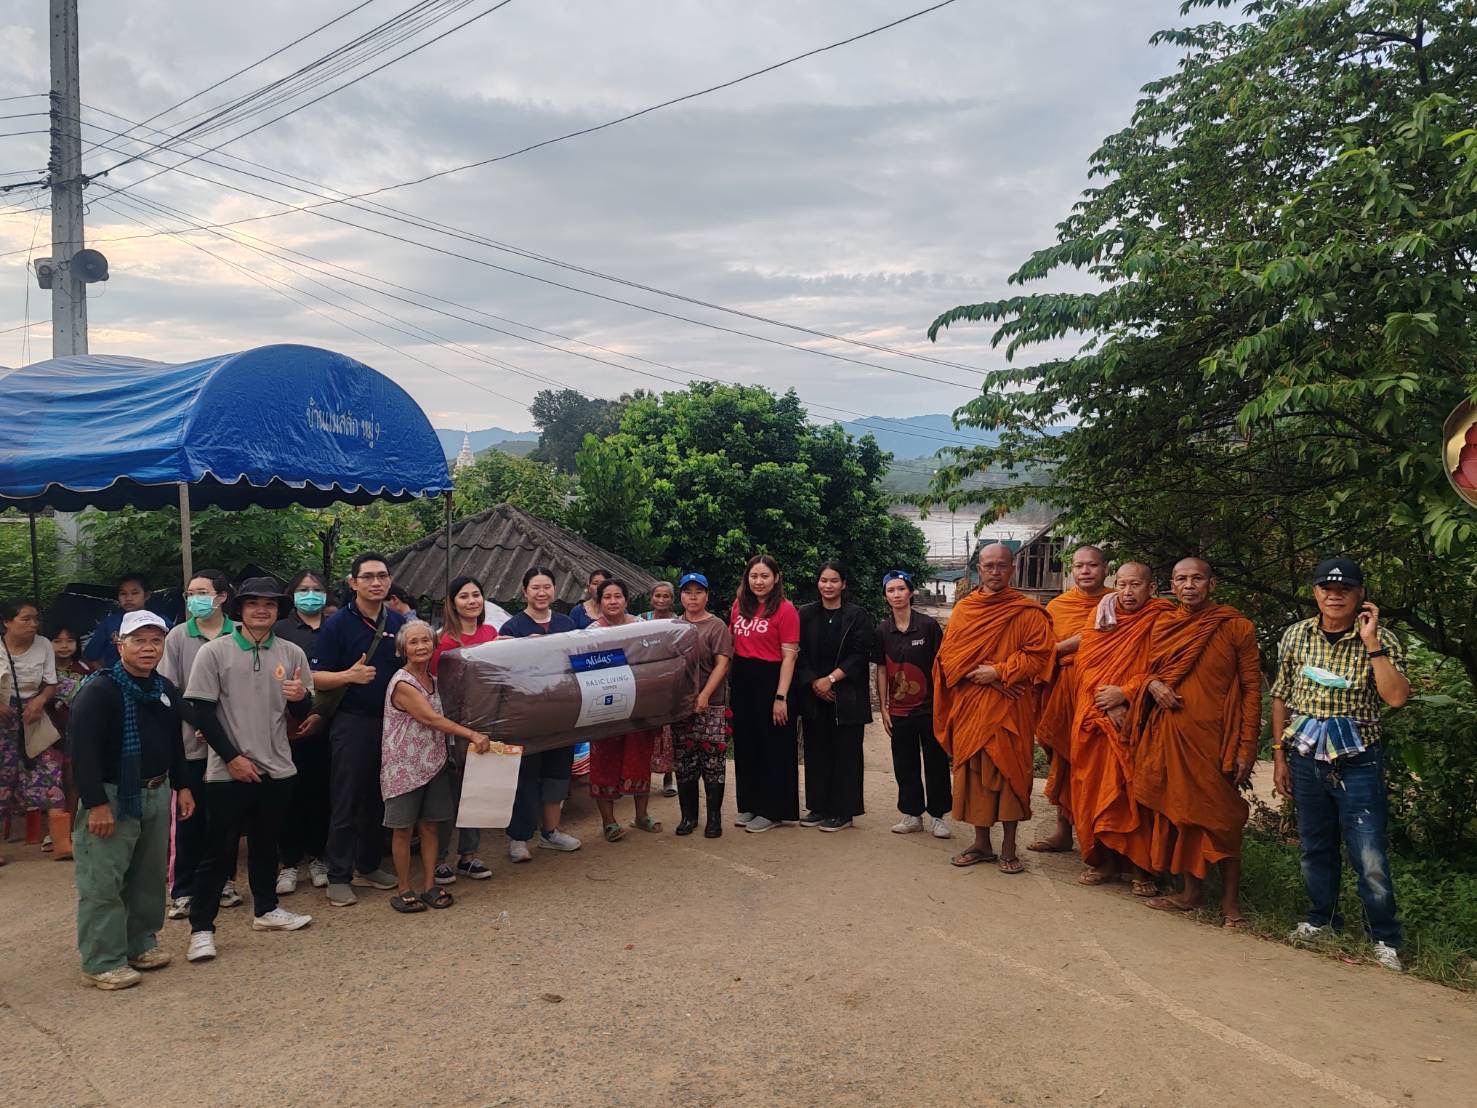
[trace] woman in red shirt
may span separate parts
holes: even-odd
[[[738,825],[757,833],[799,818],[795,720],[787,702],[799,650],[800,622],[796,608],[785,597],[779,564],[768,554],[758,554],[748,561],[730,617],[735,650],[731,681],[731,700]]]
[[[479,580],[465,575],[453,579],[444,605],[442,631],[429,664],[433,678],[437,673],[440,657],[447,651],[494,641],[498,636],[497,629],[485,623],[484,595]],[[484,880],[492,876],[492,871],[479,857],[481,828],[456,828],[454,818],[440,825],[438,857],[434,878],[436,886],[455,883],[458,875],[474,880]],[[452,782],[454,804],[459,808],[462,773],[469,743],[458,737],[455,741]],[[457,840],[458,859],[454,870],[449,863],[450,845],[454,833]]]

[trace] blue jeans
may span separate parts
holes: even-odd
[[[1288,754],[1301,848],[1301,870],[1311,905],[1306,921],[1316,926],[1343,926],[1337,908],[1342,865],[1340,841],[1345,845],[1358,880],[1358,893],[1364,907],[1366,931],[1372,939],[1398,949],[1402,936],[1386,848],[1387,796],[1383,776],[1384,747],[1378,744],[1356,756],[1342,759],[1335,766],[1289,749]]]

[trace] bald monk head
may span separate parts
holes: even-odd
[[[1071,562],[1071,574],[1074,585],[1084,593],[1090,596],[1097,596],[1105,593],[1104,582],[1106,575],[1106,560],[1101,549],[1092,545],[1085,545],[1074,551]]]
[[[1014,552],[1008,547],[999,543],[994,543],[981,548],[978,557],[978,568],[982,586],[986,592],[995,593],[1002,591],[1010,585],[1014,570]]]
[[[1216,579],[1209,563],[1199,557],[1187,557],[1175,564],[1171,579],[1171,588],[1178,601],[1190,611],[1199,611],[1211,604],[1211,596],[1216,586]]]
[[[1132,613],[1142,608],[1154,595],[1157,590],[1157,585],[1150,567],[1141,562],[1131,561],[1120,566],[1116,573],[1116,585],[1119,609],[1125,613]]]

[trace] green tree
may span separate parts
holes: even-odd
[[[574,473],[576,468],[576,456],[588,434],[604,439],[618,428],[625,401],[587,397],[573,389],[541,390],[535,395],[529,410],[535,426],[541,431],[538,447],[529,455],[534,460],[553,465],[565,473]]]
[[[716,604],[733,596],[745,561],[759,550],[775,555],[791,582],[792,595],[813,596],[813,574],[821,559],[839,557],[847,563],[855,593],[865,602],[877,600],[881,572],[895,566],[921,572],[926,563],[926,542],[916,526],[888,512],[889,497],[878,485],[889,459],[869,436],[856,442],[837,426],[813,427],[793,391],[778,397],[763,388],[695,383],[686,390],[633,399],[607,448],[631,459],[645,475],[655,551],[643,564],[675,571],[695,568],[710,576]],[[586,474],[581,464],[581,503],[585,500]]]
[[[953,309],[934,321],[929,336],[962,321],[990,321],[1012,357],[1025,348],[1085,335],[1078,352],[990,373],[982,396],[955,414],[962,425],[999,430],[1000,446],[955,452],[934,486],[934,497],[959,502],[963,480],[984,468],[1045,467],[1052,479],[1029,481],[1000,497],[1000,509],[1037,497],[1064,508],[1069,529],[1165,567],[1187,552],[1203,553],[1216,565],[1230,597],[1250,610],[1271,642],[1280,626],[1307,612],[1306,572],[1319,557],[1342,551],[1363,559],[1384,610],[1477,680],[1477,627],[1472,600],[1477,520],[1448,487],[1438,447],[1443,418],[1461,399],[1477,397],[1473,262],[1477,255],[1477,22],[1471,0],[1261,0],[1246,5],[1243,23],[1212,23],[1156,36],[1183,54],[1175,73],[1146,87],[1129,127],[1105,140],[1093,158],[1091,187],[1058,228],[1057,243],[1034,254],[1010,279],[1019,286],[1078,268],[1100,283],[1094,291],[1023,294]],[[1229,0],[1191,0],[1184,9],[1230,6]]]
[[[284,579],[304,565],[317,565],[321,562],[315,513],[301,508],[270,509],[251,507],[236,512],[209,507],[192,515],[192,561],[195,568],[211,567],[232,575],[248,564],[257,564]],[[150,511],[126,508],[116,512],[88,513],[83,522],[83,538],[87,545],[91,577],[107,584],[126,572],[145,572],[157,588],[180,584],[182,572],[178,510],[172,508]]]
[[[26,515],[15,511],[7,511],[0,515],[0,598],[32,600],[44,604],[59,591],[64,583],[57,569],[57,538],[55,526],[50,519],[37,518],[37,566],[40,583],[40,596],[33,596],[35,585],[33,579],[29,520]]]
[[[570,526],[594,542],[640,565],[647,565],[657,552],[652,533],[652,505],[649,495],[650,476],[632,454],[613,442],[604,441],[588,434],[576,456],[580,491],[568,513]]]

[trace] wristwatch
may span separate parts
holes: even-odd
[[[1388,656],[1388,650],[1381,648],[1376,650],[1367,652],[1367,657],[1371,659]]]
[[[786,694],[782,693],[775,693],[774,700],[782,702],[786,701]]]

